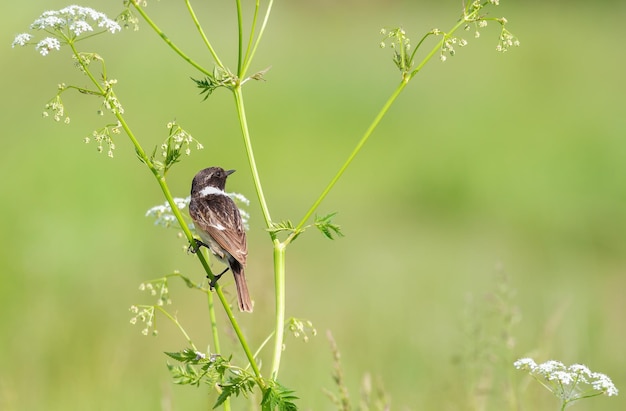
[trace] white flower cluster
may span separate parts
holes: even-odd
[[[178,227],[176,219],[168,202],[153,207],[146,211],[145,217],[155,217],[154,224],[168,228],[174,226]],[[250,216],[248,212],[240,207],[239,204],[249,205],[249,200],[242,194],[233,192],[231,193],[225,193],[237,204],[242,218],[242,222],[245,228],[249,230],[249,224],[248,226]],[[178,209],[182,210],[189,206],[191,198],[190,196],[183,198],[174,197],[174,201]],[[190,229],[196,229],[191,222],[189,225]]]
[[[93,24],[102,29],[111,33],[115,33],[121,31],[121,27],[116,21],[109,19],[106,15],[91,8],[74,5],[72,5],[59,10],[45,12],[30,25],[30,30],[43,30],[49,33],[53,33],[56,37],[47,37],[38,42],[35,48],[41,55],[46,56],[51,50],[59,50],[61,45],[61,39],[65,42],[71,41],[83,34],[89,32],[94,32]],[[20,46],[25,46],[30,42],[33,37],[30,33],[21,33],[16,36],[11,47]]]
[[[154,225],[159,225],[165,227],[171,227],[172,225],[177,223],[176,218],[172,212],[171,206],[167,202],[163,204],[155,206],[146,211],[145,217],[155,217]],[[185,209],[188,205],[190,201],[190,196],[185,198],[174,198],[174,202],[179,209]]]
[[[174,144],[173,148],[178,151],[182,149],[183,145],[185,146],[185,154],[190,156],[191,152],[190,144],[196,141],[196,149],[200,150],[204,148],[202,144],[194,139],[188,132],[183,129],[174,121],[168,123],[166,127],[170,130],[170,134],[168,140],[161,145],[162,152],[162,156],[165,157],[167,156],[167,152],[170,142]]]
[[[618,390],[608,376],[604,374],[592,371],[584,365],[578,364],[567,366],[558,361],[552,360],[537,365],[534,360],[530,358],[523,358],[514,362],[515,368],[527,371],[535,378],[565,403],[580,399],[602,394],[609,396],[614,396],[618,395]]]

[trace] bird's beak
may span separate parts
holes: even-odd
[[[233,170],[228,170],[226,171],[226,175],[228,176],[235,172],[237,170],[231,169]]]

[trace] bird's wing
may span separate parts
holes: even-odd
[[[232,199],[227,196],[218,194],[196,198],[192,198],[189,207],[190,215],[199,229],[206,231],[215,241],[219,245],[230,254],[244,267],[246,263],[247,253],[246,236],[241,217],[238,209]]]

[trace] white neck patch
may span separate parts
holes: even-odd
[[[214,194],[221,195],[227,195],[224,191],[217,188],[213,186],[207,186],[200,191],[199,194],[201,197],[205,197],[205,196]]]

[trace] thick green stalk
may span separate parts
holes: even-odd
[[[272,379],[277,380],[277,375],[279,370],[284,341],[285,313],[285,255],[286,245],[275,239],[273,240],[274,248],[273,256],[274,260],[275,304],[275,312],[274,347],[270,374]]]
[[[271,218],[269,210],[263,191],[255,159],[248,128],[241,86],[237,85],[233,90],[239,121],[250,168],[259,203],[261,207],[266,226],[267,228],[271,227]]]

